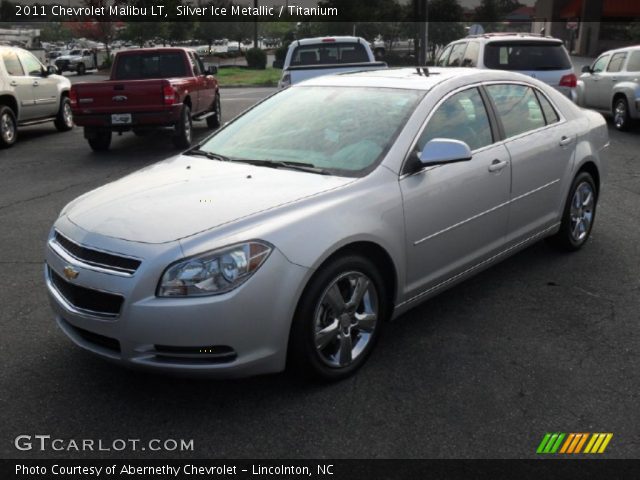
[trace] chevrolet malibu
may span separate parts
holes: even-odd
[[[129,366],[218,377],[252,375],[280,371],[287,367],[328,380],[345,378],[364,364],[385,323],[439,292],[543,238],[566,250],[579,250],[591,235],[606,168],[607,126],[600,114],[580,109],[560,93],[535,79],[510,72],[436,68],[369,71],[316,78],[282,91],[259,103],[192,149],[85,194],[64,207],[53,227],[47,243],[45,277],[57,324],[74,343],[95,354]]]

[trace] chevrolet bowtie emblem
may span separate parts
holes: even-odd
[[[64,276],[69,280],[71,280],[75,279],[79,276],[79,272],[73,268],[74,267],[68,265],[67,267],[66,265],[63,271]]]

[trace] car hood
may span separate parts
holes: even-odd
[[[69,220],[84,230],[124,240],[147,243],[164,243],[187,237],[207,230],[337,188],[352,182],[353,178],[323,175],[292,170],[253,166],[248,164],[210,160],[200,157],[180,155],[156,164],[92,191],[71,202],[62,212]]]

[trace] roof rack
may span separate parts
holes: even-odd
[[[486,38],[506,36],[534,37],[539,37],[544,38],[548,37],[544,34],[536,33],[512,32],[494,32],[490,33],[486,33],[473,35],[468,35],[467,38]]]

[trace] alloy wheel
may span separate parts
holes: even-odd
[[[571,223],[570,228],[571,235],[574,241],[581,242],[586,238],[590,230],[593,219],[595,200],[595,194],[591,185],[586,182],[582,182],[577,187],[573,196],[571,204],[570,219]]]

